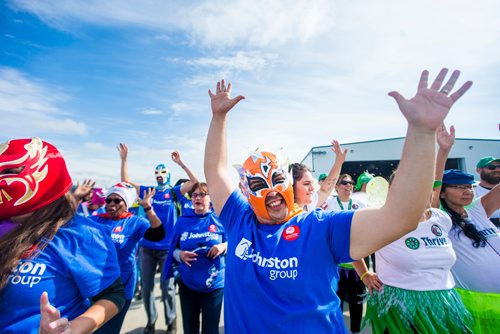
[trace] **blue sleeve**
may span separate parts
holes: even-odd
[[[219,217],[220,221],[226,230],[230,230],[234,223],[241,223],[243,220],[245,215],[255,215],[252,210],[247,200],[239,190],[240,189],[235,189],[228,198],[221,212]]]
[[[120,277],[120,269],[118,263],[117,255],[115,247],[109,236],[105,235],[102,230],[95,228],[91,228],[85,233],[83,241],[76,250],[76,253],[69,265],[69,268],[83,297],[89,298],[95,296],[103,290],[111,285],[114,281]]]
[[[144,191],[148,191],[150,187],[142,185],[140,185],[139,188],[139,196],[138,196],[141,200],[143,195],[144,193]]]
[[[147,229],[148,230],[151,226],[149,220],[143,217],[137,216],[135,216],[136,220],[136,229],[139,236],[138,240],[139,239],[141,239],[144,235]]]
[[[356,211],[338,211],[336,212],[330,212],[325,214],[327,219],[328,227],[327,231],[329,238],[329,245],[333,258],[336,263],[349,263],[355,261],[350,256],[350,237],[352,218],[355,212]]]

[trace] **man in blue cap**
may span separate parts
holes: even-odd
[[[496,158],[491,156],[486,156],[479,160],[476,166],[476,171],[480,177],[480,181],[475,190],[475,196],[480,197],[488,193],[495,186],[500,183],[500,158]],[[498,227],[500,226],[500,210],[497,210],[490,218],[494,225]]]

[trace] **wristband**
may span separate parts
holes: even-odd
[[[152,206],[148,206],[150,207],[144,208],[144,212],[148,212],[148,211],[152,210]]]
[[[370,272],[367,271],[360,276],[360,280],[362,281],[365,276]]]

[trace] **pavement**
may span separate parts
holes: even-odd
[[[133,300],[125,318],[121,333],[130,334],[142,334],[147,322],[146,314],[144,309],[142,300]],[[163,309],[163,305],[160,300],[161,293],[159,287],[159,274],[157,274],[155,280],[155,302],[158,313],[158,317],[155,328],[156,329],[155,333],[160,334],[166,334],[166,327]],[[183,334],[182,325],[182,315],[180,309],[180,303],[178,293],[176,297],[177,307],[177,334]],[[347,329],[349,330],[350,321],[349,316],[349,311],[344,311],[344,319]],[[222,312],[219,328],[220,334],[224,334],[224,317]],[[361,333],[364,334],[372,334],[371,328],[367,326]],[[343,309],[348,310],[347,303]]]

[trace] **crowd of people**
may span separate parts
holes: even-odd
[[[480,182],[475,188],[474,176],[457,169],[445,170],[446,160],[454,142],[455,128],[446,129],[443,122],[452,105],[473,85],[469,80],[452,93],[460,73],[455,70],[446,82],[447,69],[443,69],[429,86],[427,70],[422,73],[416,95],[408,100],[395,91],[390,93],[409,125],[399,166],[393,174],[383,206],[370,208],[365,190],[375,176],[366,171],[356,179],[341,169],[348,154],[335,139],[331,145],[336,158],[330,170],[318,177],[318,188],[309,167],[296,163],[288,165],[279,153],[255,151],[238,167],[239,185],[232,185],[227,166],[226,130],[229,112],[245,97],[231,97],[232,86],[223,80],[210,93],[212,116],[206,141],[204,168],[206,183],[201,181],[184,163],[178,150],[171,153],[172,162],[180,166],[188,176],[172,186],[169,168],[163,162],[154,168],[155,186],[135,184],[128,175],[129,147],[122,143],[117,146],[121,165],[119,182],[108,188],[97,187],[91,178],[74,186],[59,149],[39,138],[10,140],[0,145],[0,329],[2,333],[119,333],[132,300],[139,288],[147,320],[143,333],[154,333],[158,316],[154,297],[155,273],[161,272],[160,286],[167,333],[177,333],[177,306],[174,298],[178,287],[183,333],[218,333],[223,301],[225,333],[347,333],[342,314],[344,301],[349,305],[351,334],[360,332],[363,326],[370,325],[374,333],[494,333],[500,326],[500,286],[494,278],[500,267],[500,234],[497,226],[500,201],[500,159],[486,156],[476,164]],[[365,319],[362,323],[364,301],[367,305]]]

